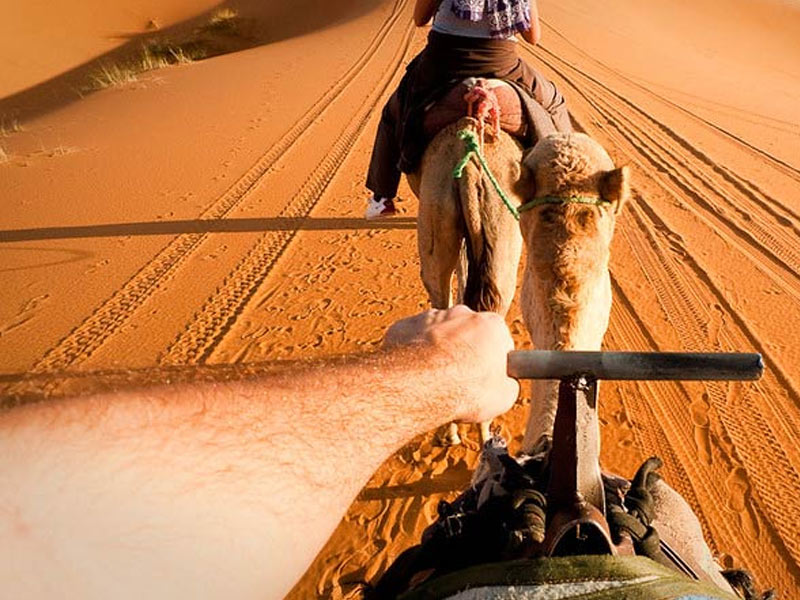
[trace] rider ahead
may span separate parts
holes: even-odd
[[[426,145],[422,129],[422,116],[426,107],[443,97],[455,82],[471,77],[497,78],[516,83],[530,94],[550,114],[557,131],[572,131],[564,98],[550,81],[520,58],[517,51],[517,33],[530,43],[537,44],[541,34],[536,0],[416,0],[413,19],[420,28],[434,19],[426,47],[410,62],[398,87],[383,109],[368,172],[366,186],[373,193],[366,212],[367,219],[395,214],[394,200],[402,172],[412,172],[417,166]]]

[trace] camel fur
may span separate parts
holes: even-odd
[[[420,203],[417,222],[421,277],[433,308],[447,308],[453,305],[453,276],[459,268],[463,271],[460,256],[463,245],[466,252],[466,280],[462,298],[455,299],[475,310],[497,312],[505,317],[515,293],[522,241],[518,223],[506,207],[475,158],[470,159],[460,179],[453,179],[453,169],[465,155],[465,142],[457,137],[458,131],[465,128],[478,132],[478,123],[474,118],[466,117],[442,129],[427,147],[418,171],[409,176],[409,182]],[[519,205],[530,189],[530,179],[521,165],[523,150],[521,144],[502,130],[496,135],[485,127],[483,154],[493,174],[514,205]],[[450,443],[459,443],[455,426],[450,426]],[[482,424],[482,441],[488,437],[488,424]]]
[[[618,214],[629,197],[628,167],[616,168],[605,150],[587,135],[578,133],[548,135],[526,154],[523,163],[533,176],[533,198],[584,196],[600,198],[606,201],[599,206],[573,203],[544,204],[521,214],[520,226],[527,253],[521,300],[523,317],[535,349],[599,351],[609,320],[612,297],[608,267],[611,242]],[[551,436],[557,407],[558,381],[534,381],[533,385],[531,410],[522,447],[523,452],[531,452],[543,436]]]

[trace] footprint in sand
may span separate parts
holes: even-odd
[[[302,308],[301,311],[288,317],[290,321],[304,321],[312,315],[312,314],[317,313],[324,315],[333,302],[333,299],[326,297],[309,304]],[[314,331],[319,325],[319,320],[322,317],[318,317],[312,328]]]
[[[516,318],[510,324],[509,328],[513,336],[518,336],[522,335],[528,331],[524,326],[522,319]]]
[[[708,394],[704,392],[701,397],[693,402],[689,407],[692,422],[694,429],[694,435],[695,449],[699,458],[704,464],[708,465],[712,464],[711,438],[710,429],[710,419],[709,417],[710,403]]]
[[[614,412],[612,416],[618,427],[617,438],[617,446],[623,448],[631,447],[635,442],[633,430],[633,425],[629,418],[623,406],[620,410]]]
[[[228,245],[222,244],[217,248],[213,251],[205,255],[202,259],[207,261],[210,260],[215,260],[228,251]]]
[[[743,467],[739,466],[734,468],[729,474],[725,482],[725,486],[728,493],[727,504],[727,508],[737,516],[740,526],[751,539],[757,539],[760,534],[760,526],[759,521],[752,507],[751,496],[751,490],[746,471]]]
[[[20,308],[14,317],[4,324],[0,324],[0,336],[9,332],[23,325],[35,317],[41,307],[50,297],[49,293],[45,293],[28,299]]]
[[[703,326],[706,336],[711,348],[721,349],[720,335],[726,325],[725,312],[719,304],[714,304],[708,314],[708,321]]]
[[[720,553],[716,558],[716,560],[720,566],[724,569],[731,569],[736,568],[737,563],[736,559],[732,556],[726,553]]]
[[[726,406],[730,408],[736,408],[748,405],[744,397],[749,393],[745,386],[748,385],[753,385],[742,382],[738,382],[732,381],[730,382],[726,382],[726,387],[727,387],[725,396]]]
[[[84,274],[92,274],[96,272],[106,266],[110,264],[110,259],[103,259],[93,263],[84,271]]]

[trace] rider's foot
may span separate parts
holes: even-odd
[[[396,214],[393,198],[374,196],[369,200],[365,215],[365,218],[369,220],[391,216]]]

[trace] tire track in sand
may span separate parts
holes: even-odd
[[[207,233],[180,234],[137,272],[118,290],[31,367],[30,372],[40,373],[64,370],[88,359],[103,343],[117,332],[132,316],[177,270],[201,245],[211,234]],[[323,94],[276,143],[259,158],[254,165],[221,196],[210,205],[199,215],[198,219],[222,219],[249,196],[280,161],[284,155],[309,129],[313,122],[321,116],[371,60],[405,11],[409,0],[396,0],[393,9],[365,50],[336,83]],[[14,396],[13,386],[3,393]]]
[[[748,485],[739,462],[731,462],[718,448],[714,450],[714,463],[704,460],[702,452],[695,449],[698,428],[696,419],[687,419],[685,407],[691,407],[694,395],[681,384],[665,382],[632,382],[616,384],[624,409],[633,423],[633,432],[643,455],[659,455],[664,461],[663,473],[667,482],[684,497],[698,517],[705,538],[714,553],[735,557],[723,562],[730,567],[732,562],[750,568],[762,584],[785,590],[796,589],[799,577],[795,564],[786,561],[788,554],[782,539],[769,525],[768,517],[756,506],[750,506],[749,492],[741,484]],[[612,323],[606,342],[614,347],[644,349],[656,351],[661,349],[637,314],[633,302],[625,293],[617,279],[613,277],[614,301],[612,308]]]
[[[295,236],[298,230],[267,232],[259,240],[226,278],[216,292],[205,301],[201,309],[160,357],[159,363],[165,365],[199,364],[205,361],[227,333],[234,322],[271,271],[275,263]],[[279,216],[285,218],[303,218],[309,214],[321,197],[365,127],[377,105],[387,92],[398,71],[408,57],[414,32],[413,24],[408,24],[403,41],[393,59],[393,66],[384,77],[377,93],[373,92],[371,99],[366,102],[335,143],[333,149],[315,169],[291,201],[281,212]]]
[[[747,397],[753,394],[769,398],[767,387],[778,388],[773,379],[767,374],[768,383],[730,384],[703,381],[701,390],[692,395],[685,387],[650,384],[648,396],[659,399],[654,404],[658,422],[647,425],[664,427],[674,452],[680,456],[684,472],[697,489],[695,496],[706,499],[695,508],[717,545],[724,539],[725,551],[735,555],[754,570],[767,552],[782,549],[776,559],[798,555],[797,537],[793,525],[800,516],[797,506],[787,506],[783,498],[800,484],[797,470],[785,450],[788,440],[781,441],[781,420],[777,414],[771,418],[752,408],[756,402],[731,402],[732,392]],[[665,242],[643,218],[642,198],[637,198],[629,212],[635,216],[635,226],[622,227],[623,235],[655,291],[665,315],[680,337],[682,350],[701,351],[718,344],[726,351],[747,347],[747,342],[725,327],[719,327],[717,344],[711,339],[708,323],[713,323],[714,317],[708,309],[714,302],[705,300],[706,293],[691,284],[697,280],[678,266]],[[718,421],[719,439],[698,439],[697,435],[710,436],[710,428],[699,431],[687,414],[702,408],[705,418]],[[786,570],[761,567],[762,581],[781,582],[784,589],[797,583],[797,573],[788,581]],[[737,480],[727,490],[711,482],[730,481],[732,477]],[[751,506],[741,506],[736,496],[751,497]],[[728,507],[732,514],[726,514],[718,507]],[[751,539],[742,539],[742,531]],[[705,406],[696,404],[701,399]]]
[[[662,471],[670,485],[695,509],[706,539],[713,540],[712,531],[704,513],[696,510],[700,505],[697,492],[684,468],[681,456],[674,450],[669,434],[655,408],[655,403],[645,399],[660,398],[665,393],[674,393],[662,389],[679,384],[658,382],[617,382],[616,388],[625,412],[633,423],[633,432],[642,456],[658,455],[665,462]],[[613,303],[609,328],[604,345],[625,350],[657,351],[661,349],[646,325],[639,317],[633,303],[612,272]],[[624,390],[632,390],[628,394]]]
[[[589,62],[594,64],[631,85],[641,90],[661,102],[691,117],[719,135],[734,142],[754,156],[768,161],[775,168],[796,181],[800,183],[800,169],[775,156],[769,152],[755,145],[736,134],[724,128],[645,86],[613,67],[599,60],[582,49],[556,28],[542,19],[543,24]]]
[[[572,86],[579,95],[625,137],[639,155],[670,180],[684,195],[679,197],[692,200],[691,209],[714,230],[727,233],[726,237],[739,252],[756,264],[785,291],[800,301],[800,248],[796,242],[800,232],[798,217],[752,183],[734,174],[694,147],[690,142],[591,75],[545,49],[551,60],[536,56]],[[582,80],[579,84],[555,64],[554,60],[569,69]],[[645,125],[638,125],[636,120],[642,120]]]
[[[647,385],[647,395],[658,398],[659,418],[649,418],[647,427],[665,427],[671,451],[681,457],[682,471],[698,492],[687,495],[685,486],[678,490],[690,500],[698,497],[712,500],[693,505],[711,539],[731,544],[735,554],[755,570],[760,570],[763,581],[780,582],[783,589],[792,589],[797,583],[798,539],[792,525],[800,515],[781,501],[798,488],[798,471],[784,449],[793,447],[798,431],[792,403],[784,410],[770,410],[769,417],[731,400],[731,390],[720,383],[705,384],[705,406],[692,404],[689,393],[678,394],[667,386],[657,384]],[[706,351],[710,342],[708,324],[714,320],[707,306],[724,306],[738,335],[728,333],[726,328],[721,328],[718,342],[726,349],[738,349],[761,344],[730,306],[709,277],[682,246],[680,238],[639,198],[631,208],[638,226],[626,229],[629,244],[647,278],[653,286],[666,316],[679,335],[684,350]],[[613,125],[617,146],[641,165],[641,161],[624,149],[626,140],[640,155],[651,155],[664,147],[664,140],[649,134],[631,118],[627,119],[612,103],[630,106],[629,102],[605,86],[606,96],[587,86],[580,88],[552,64],[548,64],[583,96],[589,105]],[[694,453],[687,450],[698,443],[695,433],[709,428],[686,427],[687,416],[685,406],[702,421],[711,409],[721,423],[722,437],[730,442],[716,447],[713,453],[719,457],[711,475],[697,466],[698,452],[705,459],[705,446]],[[740,390],[740,395],[749,398],[754,391],[763,398],[769,397],[768,390],[785,389],[792,393],[791,382],[777,370],[782,386],[773,380]],[[788,556],[795,557],[795,563],[772,569],[759,567],[765,552],[776,553],[780,563]],[[711,159],[692,150],[688,157],[671,156],[680,161],[684,170],[697,169],[691,158],[703,162]],[[673,178],[682,174],[664,160],[655,166]],[[671,257],[676,251],[690,268],[685,275]],[[719,507],[732,507],[737,526],[733,526]],[[741,542],[742,529],[758,542],[749,544]],[[725,481],[727,489],[725,494],[709,481]],[[704,173],[706,186],[720,185]],[[768,535],[762,536],[761,522],[768,523]],[[655,231],[666,232],[665,241],[657,238]],[[645,115],[645,126],[655,120]],[[692,286],[689,282],[698,280],[704,285]],[[648,448],[648,452],[664,451],[660,448]],[[641,408],[636,418],[643,418]]]
[[[661,147],[657,139],[643,139],[639,134],[645,129],[632,120],[625,122],[620,118],[624,111],[616,110],[611,106],[616,98],[629,105],[628,101],[606,86],[601,84],[602,89],[611,93],[604,98],[602,93],[590,99],[584,89],[576,88],[574,82],[553,66],[549,65],[562,77],[600,114],[614,127],[614,131],[602,130],[614,139],[616,146],[646,173],[654,173],[645,162],[656,169],[655,182],[683,206],[685,198],[679,192],[685,192],[698,197],[703,193],[691,185],[681,173],[670,164],[669,160],[658,154]],[[784,291],[799,301],[800,284],[782,279],[753,253],[738,245],[735,238],[725,235],[714,222],[706,218],[707,214],[695,210],[687,206],[710,230],[735,247],[762,273],[771,279]],[[735,310],[730,309],[730,319],[735,320],[749,342],[765,356],[768,365],[797,406],[800,406],[800,392],[781,368],[770,350],[766,348],[743,320],[739,318]],[[688,255],[679,234],[671,231],[663,220],[655,217],[655,211],[643,202],[641,206],[649,211],[651,222],[655,218],[653,226],[663,231],[669,231],[673,247],[683,254]],[[721,303],[728,304],[723,293],[717,288],[709,276],[696,262],[692,261],[693,267],[700,279],[704,281]],[[685,171],[691,172],[694,168],[689,157],[675,157]],[[793,249],[795,240],[791,237],[781,249],[797,254]],[[784,263],[785,271],[796,279],[800,278],[800,272],[795,271]],[[709,214],[717,214],[717,210],[706,197]],[[645,125],[654,119],[636,107],[638,112],[646,118]],[[701,161],[712,160],[700,152],[698,157]],[[714,189],[715,183],[713,179],[708,181],[709,189]],[[679,184],[675,190],[672,185],[677,178]],[[684,140],[687,147],[694,151],[690,143]],[[662,177],[659,173],[667,173],[667,178]]]

